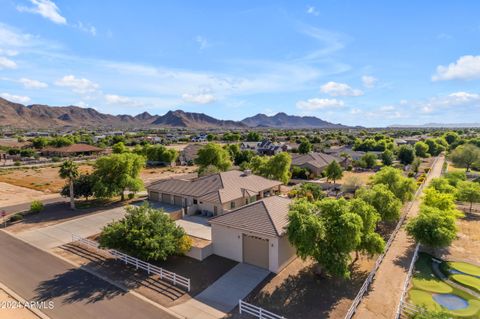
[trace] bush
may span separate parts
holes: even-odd
[[[23,220],[23,218],[24,218],[22,214],[18,213],[17,213],[13,215],[8,219],[8,223],[9,221],[10,223],[18,221]]]
[[[52,162],[60,162],[61,160],[61,158],[59,157],[52,157]]]
[[[15,161],[14,164],[16,166],[20,166],[21,165],[20,161]]]
[[[135,196],[135,194],[133,193],[128,193],[128,199],[130,199],[130,200],[134,198]]]
[[[38,213],[42,211],[44,207],[43,203],[37,200],[32,202],[30,208],[30,212],[34,213]]]
[[[126,253],[144,260],[165,261],[170,255],[177,254],[182,254],[188,251],[191,246],[191,242],[186,238],[186,234],[182,227],[178,226],[163,210],[155,209],[146,204],[142,206],[131,206],[127,207],[127,213],[123,219],[111,223],[103,228],[99,239],[100,247],[105,248],[117,249]]]

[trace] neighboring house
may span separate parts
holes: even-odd
[[[422,140],[418,137],[405,137],[403,138],[398,138],[394,140],[394,143],[399,146],[404,145],[413,145]]]
[[[331,155],[337,158],[341,161],[343,162],[345,160],[342,158],[342,154],[346,154],[350,160],[357,161],[361,159],[365,154],[367,152],[359,151],[355,151],[351,148],[349,147],[344,146],[340,147],[333,147],[329,149],[324,150],[324,153]],[[371,152],[376,154],[378,153],[382,153],[380,152]]]
[[[183,207],[185,215],[193,215],[198,213],[208,216],[213,216],[220,215],[227,211],[237,208],[258,200],[278,193],[280,189],[281,182],[267,179],[247,172],[243,172],[236,170],[232,170],[190,180],[178,179],[167,179],[156,182],[147,187],[149,200],[158,201],[165,203]]]
[[[193,165],[195,160],[198,155],[198,151],[205,145],[199,144],[189,144],[181,151],[180,152],[178,159],[179,164],[182,165]]]
[[[260,142],[243,142],[239,145],[241,150],[251,150],[255,152],[260,155],[275,155],[281,152],[290,150],[290,148],[287,144],[283,143],[273,142],[267,139]]]
[[[297,153],[292,154],[292,160],[291,167],[295,166],[308,169],[311,172],[316,176],[320,176],[325,169],[331,162],[335,161],[339,162],[341,161],[337,158],[328,154],[316,152],[305,154],[295,154]]]
[[[272,272],[277,273],[287,266],[296,256],[296,250],[289,242],[287,237],[285,228],[288,224],[288,219],[289,205],[292,203],[290,199],[277,196],[271,196],[229,212],[209,220],[212,228],[212,235],[213,253],[220,256],[240,262],[245,262],[260,267],[268,269]]]
[[[104,149],[96,147],[91,145],[85,144],[73,144],[71,145],[57,148],[53,147],[48,147],[41,150],[41,153],[46,156],[58,156],[63,157],[67,156],[90,155],[96,155],[104,152]]]
[[[207,138],[208,135],[204,133],[200,133],[202,134],[199,134],[191,139],[192,142],[207,142],[208,139]]]

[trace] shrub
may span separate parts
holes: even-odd
[[[128,193],[128,199],[130,199],[130,200],[134,198],[135,196],[135,194],[133,193]]]
[[[31,203],[30,210],[33,213],[38,213],[42,211],[44,207],[43,203],[37,200]]]
[[[20,166],[21,165],[20,161],[15,161],[14,164],[16,166]]]
[[[10,223],[18,221],[23,220],[23,218],[24,218],[22,214],[18,213],[17,213],[13,215],[7,220],[10,222]]]

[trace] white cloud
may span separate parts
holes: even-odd
[[[359,96],[364,95],[362,91],[358,89],[354,89],[347,84],[330,81],[322,86],[320,90],[323,94],[324,93],[328,94],[332,96]]]
[[[48,86],[48,84],[40,81],[26,78],[22,78],[18,81],[21,83],[22,83],[25,88],[34,89],[38,89],[47,88]]]
[[[208,93],[194,94],[188,94],[186,93],[182,95],[183,102],[184,101],[189,103],[200,104],[208,104],[213,102],[217,99],[213,95]]]
[[[67,22],[66,18],[61,15],[59,9],[56,4],[52,1],[48,0],[30,0],[34,7],[17,6],[17,10],[21,12],[27,12],[41,15],[43,17],[57,24],[66,24]]]
[[[17,64],[12,60],[5,57],[0,56],[0,70],[3,69],[15,69],[17,66]]]
[[[209,43],[207,39],[205,37],[198,35],[195,39],[195,41],[199,44],[200,50],[207,49],[205,48],[209,47]]]
[[[473,79],[480,78],[480,56],[465,55],[461,57],[455,62],[451,63],[447,66],[443,66],[441,65],[437,67],[436,72],[432,77],[432,81],[452,80],[456,79],[463,80],[468,80]]]
[[[335,99],[313,98],[305,101],[303,100],[297,102],[296,104],[297,108],[302,110],[309,111],[319,110],[322,109],[341,108],[344,106],[344,102],[340,100]]]
[[[319,15],[319,13],[315,7],[313,6],[308,6],[307,9],[307,13],[312,15],[317,16]]]
[[[0,48],[0,55],[10,56],[10,57],[15,56],[19,53],[18,52],[14,50],[8,50],[7,48],[7,50]]]
[[[79,22],[75,25],[74,25],[75,27],[84,32],[91,34],[92,36],[96,36],[97,32],[96,29],[93,25],[87,24],[81,23],[83,22]]]
[[[113,94],[106,94],[104,97],[107,103],[110,104],[131,104],[132,102],[130,98]]]
[[[82,94],[94,92],[99,88],[99,85],[85,78],[77,78],[73,75],[67,75],[54,83],[58,86],[71,88],[74,92]]]
[[[372,76],[367,75],[363,75],[365,76],[362,76],[362,82],[364,86],[364,87],[369,88],[373,88],[378,81],[378,79]]]
[[[20,103],[24,104],[30,102],[31,99],[27,96],[13,95],[14,94],[5,93],[1,93],[0,96],[8,100],[13,102]]]

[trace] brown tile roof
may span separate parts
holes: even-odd
[[[58,153],[72,153],[93,152],[99,152],[103,151],[103,149],[91,145],[85,144],[73,144],[71,145],[57,148],[51,147],[45,148],[41,151],[53,152]]]
[[[203,201],[217,203],[226,203],[233,200],[244,197],[245,191],[250,196],[264,190],[269,189],[282,184],[281,182],[267,179],[263,177],[251,174],[247,174],[237,170],[230,170],[232,171],[223,172],[190,180],[181,180],[169,179],[156,182],[149,186],[147,190],[187,196],[197,197]]]
[[[272,237],[283,236],[286,232],[285,228],[288,224],[288,213],[291,200],[287,198],[276,196],[271,196],[219,216],[210,219],[210,223],[256,233]]]
[[[321,168],[326,166],[335,160],[338,160],[335,157],[328,154],[316,152],[315,153],[303,154],[292,154],[292,165],[298,166],[307,164],[307,163],[315,167]]]

